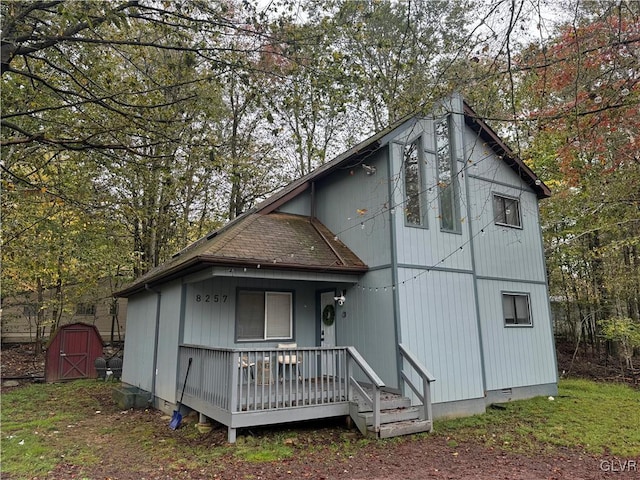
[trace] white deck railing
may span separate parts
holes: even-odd
[[[422,420],[428,420],[432,422],[429,432],[433,427],[433,420],[431,396],[431,383],[435,381],[435,378],[417,358],[414,354],[407,349],[403,344],[399,344],[399,351],[403,360],[416,372],[420,380],[419,387],[415,385],[411,379],[410,373],[403,368],[401,372],[401,376],[403,380],[411,389],[422,404],[422,408],[420,418]]]

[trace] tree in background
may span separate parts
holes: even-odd
[[[222,141],[220,133],[210,126],[224,117],[219,77],[228,67],[227,48],[216,41],[227,32],[242,31],[242,23],[226,19],[232,5],[200,2],[184,6],[175,3],[46,1],[2,3],[2,121],[3,299],[28,298],[35,302],[36,339],[57,326],[62,312],[75,308],[75,299],[94,287],[101,277],[113,277],[122,271],[130,277],[142,274],[217,225],[224,216],[224,163],[217,163],[211,153]]]
[[[640,49],[640,9],[632,2],[591,4],[581,17],[566,25],[543,47],[526,51],[520,59],[527,73],[526,85],[529,134],[532,140],[529,152],[534,169],[540,173],[554,190],[554,196],[541,205],[552,295],[565,302],[565,316],[573,338],[586,338],[591,346],[598,347],[601,334],[600,326],[603,320],[613,317],[627,317],[640,322],[640,188],[640,135],[640,70],[638,64]]]
[[[304,175],[336,153],[407,115],[427,110],[433,100],[459,89],[485,120],[489,120],[556,192],[542,207],[552,295],[572,300],[567,315],[575,335],[584,335],[597,345],[601,319],[619,316],[638,320],[638,109],[638,4],[577,3],[564,9],[565,25],[529,45],[528,25],[536,19],[541,33],[545,24],[542,4],[520,0],[383,2],[329,1],[275,2],[261,8],[248,2],[59,1],[2,3],[2,79],[3,261],[6,268],[3,295],[26,287],[18,282],[21,267],[29,271],[31,290],[60,287],[62,297],[73,281],[84,281],[81,270],[96,275],[125,270],[138,277],[224,221],[237,217],[289,180]],[[110,250],[98,269],[91,262],[106,244]],[[28,252],[42,252],[42,262],[31,263]]]

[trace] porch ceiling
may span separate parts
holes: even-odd
[[[149,272],[116,294],[125,297],[144,289],[147,284],[156,283],[185,275],[212,266],[282,269],[309,272],[325,272],[349,274],[359,274],[365,272],[368,268],[361,259],[339,240],[335,236],[328,228],[316,220],[305,216],[273,212],[268,214],[255,213],[247,215],[240,220],[198,241],[177,254],[166,263]]]

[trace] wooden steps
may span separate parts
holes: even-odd
[[[431,420],[422,420],[420,417],[423,410],[421,406],[412,406],[409,398],[386,392],[381,392],[380,423],[379,431],[376,432],[373,426],[373,413],[370,406],[358,398],[350,404],[350,415],[359,430],[365,435],[371,435],[381,438],[388,438],[397,436],[432,431],[432,424]]]
[[[387,438],[431,431],[432,422],[428,420],[423,420],[415,419],[385,424],[381,424],[378,434],[378,438]]]

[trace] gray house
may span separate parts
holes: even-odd
[[[229,427],[230,442],[234,442],[237,428],[350,414],[359,428],[382,437],[431,429],[433,417],[481,413],[491,403],[557,393],[557,373],[537,200],[550,196],[550,191],[458,95],[444,101],[432,115],[407,119],[377,134],[291,184],[250,211],[193,244],[118,293],[129,300],[123,381],[149,392],[154,406],[170,413],[179,399],[189,360],[193,359],[182,404]]]

